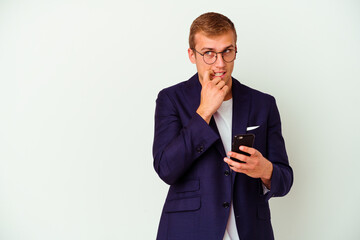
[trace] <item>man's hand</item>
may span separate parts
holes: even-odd
[[[229,158],[225,157],[224,161],[229,164],[229,167],[234,171],[245,174],[251,177],[256,178],[261,178],[261,179],[265,186],[269,189],[271,188],[271,179],[273,170],[273,166],[271,162],[262,156],[260,152],[253,148],[242,146],[240,146],[240,150],[248,153],[252,156],[248,156],[241,154],[233,152],[228,152],[229,156],[245,162],[246,163],[241,163],[234,161]]]
[[[202,82],[201,99],[200,104],[196,112],[209,124],[210,120],[212,116],[217,110],[221,105],[223,101],[229,90],[229,87],[225,83],[220,77],[215,77],[211,80],[209,75],[214,74],[213,71],[205,71],[205,73]]]

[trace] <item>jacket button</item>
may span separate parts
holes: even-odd
[[[204,151],[204,149],[203,145],[201,145],[196,148],[198,149],[196,149],[198,153],[200,153]]]
[[[224,208],[229,208],[230,205],[229,202],[224,202],[223,205]]]
[[[227,169],[224,173],[225,176],[229,176],[230,174],[230,173]]]

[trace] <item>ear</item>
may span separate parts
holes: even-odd
[[[190,47],[188,50],[188,56],[191,62],[194,64],[196,63],[196,56],[194,52]]]

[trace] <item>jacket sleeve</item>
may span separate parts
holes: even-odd
[[[289,164],[284,141],[281,130],[281,122],[279,112],[274,98],[272,98],[271,110],[270,111],[268,123],[268,128],[267,132],[268,136],[267,145],[267,159],[273,163],[273,170],[271,182],[271,190],[267,193],[266,198],[268,200],[272,197],[277,197],[286,195],[290,190],[293,183],[293,171]]]
[[[164,89],[159,94],[156,101],[155,120],[155,129],[153,147],[154,167],[160,178],[169,185],[173,184],[187,172],[192,165],[219,137],[211,127],[195,112],[186,123],[185,127],[179,114],[184,114],[176,106],[180,103],[175,100],[170,98]]]

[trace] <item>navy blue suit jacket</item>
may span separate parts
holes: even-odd
[[[271,197],[286,195],[291,188],[293,180],[293,172],[289,165],[281,130],[280,116],[274,98],[244,85],[232,77],[233,116],[232,136],[247,133],[247,126],[261,126],[250,132],[256,135],[254,147],[273,163],[273,171],[270,192],[264,195],[260,179],[252,178],[244,174],[232,172],[223,160],[226,155],[216,124],[212,117],[209,126],[196,112],[200,102],[201,85],[196,73],[191,79],[160,91],[156,100],[155,123],[155,132],[153,148],[154,167],[160,178],[170,186],[161,217],[158,232],[157,239],[186,240],[222,240],[224,235],[230,211],[229,203],[233,200],[237,228],[241,240],[274,239],[270,218],[270,212],[268,201]]]

